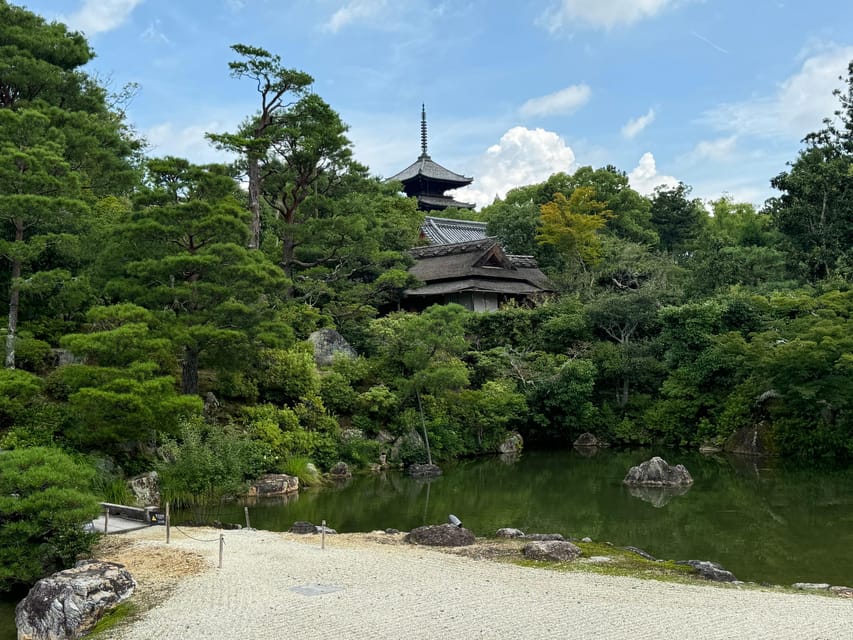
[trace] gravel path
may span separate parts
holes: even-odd
[[[201,553],[210,569],[181,581],[167,600],[112,636],[124,640],[197,640],[234,638],[265,640],[301,637],[417,639],[448,638],[595,638],[640,640],[665,638],[704,639],[853,639],[853,600],[814,595],[675,584],[629,578],[610,577],[581,572],[560,572],[465,558],[425,548],[377,543],[363,537],[326,536],[326,549],[321,551],[319,536],[300,537],[261,531],[227,531],[223,568],[217,569],[218,543],[199,543],[173,532],[171,548]],[[138,545],[162,546],[162,527],[125,534]],[[192,529],[193,536],[216,539],[218,531]]]

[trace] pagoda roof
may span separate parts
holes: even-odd
[[[452,196],[417,195],[417,198],[422,210],[443,210],[449,208],[472,209],[476,206],[472,203],[467,203],[455,200]]]
[[[413,163],[403,170],[387,179],[387,181],[399,181],[405,183],[417,178],[421,177],[436,181],[461,186],[469,185],[473,180],[473,178],[458,174],[443,167],[431,159],[430,156],[424,153]]]

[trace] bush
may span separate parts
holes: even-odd
[[[59,449],[43,447],[0,452],[0,592],[21,585],[29,585],[45,575],[71,566],[78,555],[89,551],[98,536],[83,531],[83,524],[93,519],[99,512],[98,499],[88,490],[94,474],[93,469],[75,461]]]

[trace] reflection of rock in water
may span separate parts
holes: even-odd
[[[583,457],[588,458],[594,457],[599,451],[601,447],[595,446],[585,446],[575,445],[574,449],[577,453]]]
[[[517,463],[521,459],[521,454],[517,452],[509,453],[500,454],[498,457],[501,462],[505,464],[510,465]]]
[[[265,497],[251,496],[243,497],[239,503],[242,506],[256,506],[261,505],[265,507],[272,506],[282,506],[294,503],[299,500],[300,494],[298,493],[285,494],[285,495]]]
[[[666,505],[675,497],[686,494],[691,489],[690,485],[682,485],[680,486],[663,487],[645,486],[629,486],[628,490],[631,496],[638,498],[653,505],[655,508],[660,508]]]

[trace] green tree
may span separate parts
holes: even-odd
[[[90,492],[90,484],[94,476],[94,470],[77,462],[58,449],[35,447],[0,453],[0,592],[16,586],[29,585],[45,575],[72,565],[78,554],[88,551],[95,539],[94,535],[83,530],[83,525],[97,515],[99,507],[96,497]]]
[[[223,166],[197,167],[181,159],[167,158],[148,162],[148,185],[135,199],[134,211],[128,220],[115,228],[125,272],[109,284],[108,290],[119,298],[129,299],[150,309],[168,309],[173,317],[165,325],[172,343],[180,350],[182,391],[187,394],[198,394],[200,358],[206,355],[213,361],[227,359],[232,367],[251,346],[249,338],[251,333],[267,335],[277,315],[271,303],[286,290],[287,282],[279,270],[260,253],[245,249],[246,234],[245,213],[235,197],[236,185]]]
[[[245,122],[237,133],[208,134],[208,138],[221,148],[236,152],[244,156],[248,182],[248,203],[251,216],[248,247],[257,250],[261,245],[261,196],[263,180],[262,169],[269,155],[275,130],[292,105],[291,101],[305,95],[314,81],[309,74],[282,66],[280,57],[258,47],[237,44],[230,47],[241,59],[229,63],[232,78],[249,79],[255,83],[260,99],[260,111]]]
[[[696,199],[688,199],[692,188],[682,183],[673,187],[661,186],[656,188],[651,200],[651,222],[660,237],[660,247],[665,251],[678,254],[686,251],[691,247],[691,243],[699,237],[708,216],[700,200]]]

